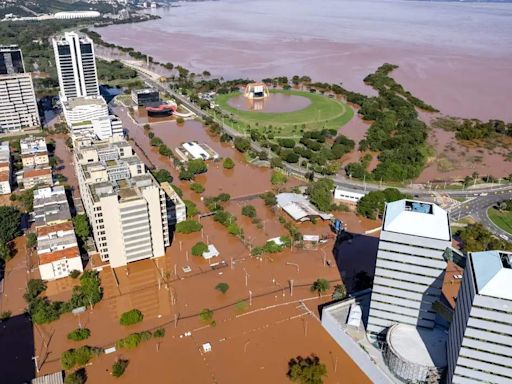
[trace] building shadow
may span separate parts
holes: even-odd
[[[34,355],[34,339],[32,323],[28,317],[24,315],[18,315],[0,323],[0,382],[3,384],[11,384],[30,383],[35,376],[35,365],[32,359]]]
[[[352,234],[348,233],[344,236],[339,236],[334,245],[332,252],[339,272],[348,294],[362,290],[371,287],[374,274],[379,240],[378,238],[361,234]]]

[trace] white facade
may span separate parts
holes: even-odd
[[[109,137],[116,136],[123,136],[123,132],[122,121],[117,117],[113,115],[107,116],[92,120],[92,126],[94,135],[99,139],[102,140],[108,139]]]
[[[339,200],[340,200],[352,203],[356,203],[366,194],[350,191],[348,191],[338,187],[337,186],[334,192],[334,199]]]
[[[431,306],[440,298],[445,269],[447,265],[444,255],[445,249],[451,246],[451,237],[448,214],[436,204],[406,200],[400,200],[386,205],[379,244],[367,331],[372,337],[381,334],[394,324],[398,323],[430,328],[434,327],[435,313]]]
[[[0,133],[26,130],[27,129],[36,129],[40,127],[40,122],[36,99],[31,76],[29,73],[20,73],[18,74],[0,75]]]
[[[57,19],[72,19],[91,18],[97,18],[101,16],[100,12],[94,11],[72,11],[70,12],[58,12],[54,14],[54,18]]]
[[[91,96],[89,97],[81,97],[69,99],[62,103],[63,111],[68,125],[72,133],[75,134],[93,130],[93,120],[107,118],[109,114],[108,106],[102,96]]]
[[[468,257],[461,287],[457,297],[455,313],[449,332],[448,349],[448,383],[461,384],[489,383],[496,384],[510,384],[512,380],[512,254],[500,251],[471,252]]]
[[[11,193],[11,166],[10,151],[9,142],[0,142],[0,195],[7,194]]]
[[[165,247],[169,245],[169,236],[166,194],[147,170],[144,165],[134,153],[132,148],[122,137],[113,137],[108,140],[99,141],[88,139],[78,139],[75,143],[75,165],[84,207],[92,227],[95,241],[102,260],[110,262],[112,267],[118,267],[137,260],[164,256]]]
[[[56,63],[59,81],[61,101],[69,98],[91,96],[98,96],[99,92],[95,59],[94,49],[92,40],[87,37],[80,37],[76,32],[66,32],[63,36],[57,39],[53,39],[53,44]]]

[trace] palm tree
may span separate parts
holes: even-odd
[[[330,287],[330,286],[329,282],[325,279],[318,278],[312,285],[311,288],[312,293],[313,292],[317,292],[319,296],[320,297],[322,293],[326,292]]]

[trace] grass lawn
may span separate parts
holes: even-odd
[[[491,221],[500,228],[508,233],[512,234],[512,212],[506,211],[501,212],[492,207],[488,209],[488,215]]]
[[[261,131],[272,131],[277,137],[301,137],[301,129],[308,131],[324,129],[338,129],[352,119],[354,112],[349,106],[337,100],[318,94],[293,90],[271,90],[271,93],[279,93],[305,97],[309,99],[311,104],[303,109],[291,112],[277,113],[270,113],[239,110],[230,106],[227,102],[233,97],[239,95],[239,92],[220,95],[217,96],[216,102],[225,113],[232,115],[232,120],[224,122],[240,131],[244,131],[248,129],[258,129]]]

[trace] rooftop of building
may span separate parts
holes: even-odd
[[[444,368],[447,364],[447,356],[446,351],[447,333],[443,330],[439,328],[430,329],[403,324],[396,324],[390,328],[387,334],[387,340],[388,346],[392,349],[395,354],[405,361],[426,367],[431,367]]]
[[[20,147],[22,156],[27,155],[32,155],[36,153],[47,152],[47,146],[46,142],[44,138],[40,137],[29,136],[25,138],[20,139]]]
[[[60,223],[48,225],[41,227],[37,228],[36,232],[38,237],[42,237],[47,235],[51,233],[63,232],[75,230],[71,221],[67,222]]]
[[[451,236],[448,212],[433,203],[403,199],[398,201],[387,203],[383,223],[383,230],[386,231],[440,240],[451,241]]]
[[[88,107],[93,106],[102,107],[106,107],[107,105],[103,97],[101,96],[86,96],[80,97],[69,98],[63,103],[66,109],[68,110],[80,107]]]
[[[66,199],[65,188],[62,186],[53,186],[55,187],[40,188],[33,191],[34,197],[34,206],[41,205],[48,203],[67,201]]]
[[[512,300],[512,253],[495,250],[490,251],[474,252],[469,255],[469,259],[472,264],[472,266],[478,294],[497,298],[501,299]]]
[[[59,233],[59,236],[55,237],[47,238],[38,238],[37,244],[38,254],[42,254],[55,252],[59,250],[66,249],[78,245],[76,237],[74,232],[65,232],[63,233]]]
[[[147,89],[136,89],[132,90],[132,93],[138,95],[143,94],[158,93],[158,91],[154,89],[150,88],[145,88]]]
[[[306,196],[300,194],[290,193],[281,193],[276,196],[278,206],[287,212],[294,220],[298,221],[302,221],[312,216],[317,216],[325,220],[332,218],[331,214],[321,212],[314,207],[310,202]]]
[[[34,218],[36,227],[45,226],[53,223],[57,223],[71,220],[71,216],[68,203],[65,192],[64,187],[60,186],[58,186],[51,188],[43,188],[34,191]]]
[[[78,33],[74,32],[65,32],[64,34],[54,38],[54,41],[58,44],[69,44],[68,38],[69,39],[78,38],[81,42],[92,43],[92,40],[86,36],[80,35]]]
[[[47,167],[45,168],[41,168],[25,169],[23,173],[23,177],[24,179],[38,177],[51,175],[52,173],[51,168]]]
[[[7,44],[3,44],[1,45],[0,46],[0,53],[3,53],[15,51],[20,51],[20,49],[18,45],[12,44],[11,45]]]
[[[80,252],[78,246],[72,247],[56,251],[42,254],[38,254],[40,264],[46,264],[54,262],[63,259],[69,259],[71,258],[80,257]]]

